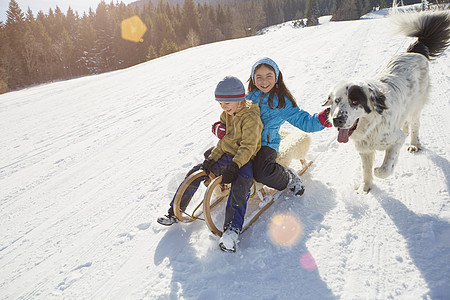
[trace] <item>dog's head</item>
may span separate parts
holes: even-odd
[[[374,85],[363,81],[343,82],[336,85],[331,91],[328,97],[322,105],[325,106],[331,106],[329,116],[329,122],[333,124],[334,127],[338,128],[338,142],[344,143],[348,142],[350,136],[357,128],[359,120],[369,114],[374,113],[382,114],[385,109],[387,109],[385,102],[385,96],[383,92]]]

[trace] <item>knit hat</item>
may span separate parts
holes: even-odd
[[[271,59],[267,57],[266,57],[259,60],[253,65],[251,73],[251,77],[254,84],[254,73],[256,68],[261,64],[266,64],[270,66],[274,69],[276,77],[276,82],[278,81],[279,73],[279,69],[276,63]]]
[[[245,100],[245,89],[242,83],[238,78],[231,76],[226,76],[223,80],[219,82],[215,90],[215,97],[216,101],[224,101],[228,102]]]

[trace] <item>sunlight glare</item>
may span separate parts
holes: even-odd
[[[141,20],[138,16],[133,16],[122,21],[121,24],[121,34],[123,39],[135,42],[143,42],[142,38],[145,33],[147,29],[147,27]]]
[[[303,226],[296,216],[290,213],[276,215],[272,218],[268,226],[268,232],[271,242],[279,246],[286,247],[290,247],[296,244],[299,240],[303,234]]]
[[[304,253],[303,253],[300,258],[300,263],[302,268],[308,271],[311,271],[315,269],[316,267],[316,263],[314,257],[308,252]]]

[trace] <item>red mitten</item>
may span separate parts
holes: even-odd
[[[220,140],[221,139],[225,136],[226,132],[226,128],[225,124],[224,124],[219,121],[212,125],[212,130],[213,134],[217,136]]]
[[[328,121],[328,117],[330,110],[330,108],[328,108],[318,113],[318,117],[319,121],[323,126],[328,127],[332,127],[332,124]]]

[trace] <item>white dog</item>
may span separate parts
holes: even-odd
[[[407,53],[394,57],[374,79],[365,79],[347,80],[336,85],[331,91],[328,98],[322,105],[331,106],[328,119],[338,130],[338,142],[347,143],[350,137],[353,141],[362,161],[363,183],[358,187],[361,192],[368,193],[373,183],[373,177],[372,173],[375,151],[385,151],[384,161],[380,167],[374,169],[374,173],[377,177],[384,178],[392,174],[398,158],[400,149],[404,143],[407,135],[410,134],[410,145],[407,151],[414,152],[420,150],[419,136],[419,120],[421,111],[427,101],[429,90],[429,60],[441,54],[448,47],[450,39],[450,16],[449,12],[419,13],[406,13],[395,16],[400,32],[405,35],[419,39],[407,49]]]

